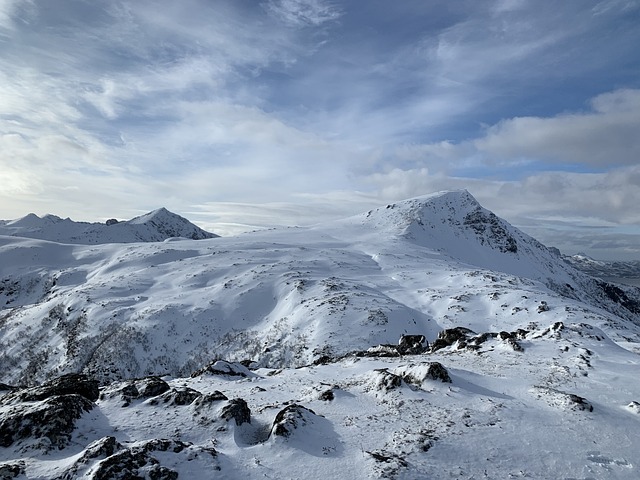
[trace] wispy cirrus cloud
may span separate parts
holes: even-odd
[[[324,23],[337,20],[343,14],[335,2],[324,0],[270,0],[263,4],[266,10],[277,18],[293,26],[318,26]]]

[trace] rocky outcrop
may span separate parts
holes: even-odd
[[[0,463],[0,480],[9,480],[17,477],[25,473],[25,462],[23,461],[11,462]]]
[[[236,398],[229,401],[223,408],[221,412],[220,417],[227,421],[234,420],[236,425],[239,426],[245,423],[251,423],[251,412],[246,401],[240,398]]]
[[[54,379],[39,386],[22,389],[17,389],[13,387],[11,392],[0,399],[0,404],[8,404],[17,402],[38,401],[46,399],[53,396],[75,394],[79,395],[90,401],[96,401],[99,396],[99,382],[82,374],[66,374]]]
[[[433,380],[440,381],[444,383],[451,383],[452,381],[447,369],[440,362],[426,362],[428,363],[416,364],[412,364],[399,367],[394,370],[394,374],[400,376],[406,383],[421,386],[425,380]]]
[[[387,392],[394,389],[399,388],[402,384],[402,378],[395,374],[390,372],[385,368],[383,369],[378,369],[374,370],[374,373],[372,385],[375,390],[383,392]]]
[[[428,348],[428,342],[426,342],[426,337],[423,335],[402,335],[399,340],[398,349],[399,353],[404,355],[411,354],[420,354],[425,352]]]
[[[19,403],[0,409],[0,446],[7,447],[21,440],[28,439],[46,439],[46,442],[41,444],[44,449],[55,448],[61,449],[68,445],[71,438],[71,434],[75,427],[75,421],[94,407],[93,403],[83,396],[75,394],[53,396],[41,401]]]
[[[174,440],[158,439],[149,440],[119,451],[98,463],[91,476],[92,480],[132,479],[145,478],[156,480],[174,480],[178,478],[177,472],[160,464],[159,460],[152,455],[155,452],[165,452],[180,453],[192,444]],[[218,453],[212,448],[206,450],[215,457]],[[144,473],[140,470],[144,469]]]
[[[0,446],[6,447],[27,439],[39,440],[39,447],[45,449],[56,448],[61,449],[68,445],[77,419],[94,407],[93,401],[98,399],[98,383],[83,375],[69,374],[55,379],[40,386],[15,390],[0,399]]]
[[[122,406],[125,407],[129,406],[133,400],[140,399],[145,399],[159,396],[170,390],[169,384],[157,376],[150,376],[118,383],[112,385],[104,390],[100,396],[101,399],[112,398],[119,395],[124,402]]]
[[[182,387],[178,388],[173,388],[152,399],[148,402],[153,405],[164,404],[168,406],[183,406],[192,404],[198,398],[202,397],[202,394],[196,390],[186,387]]]
[[[287,438],[291,436],[294,432],[296,430],[305,426],[309,423],[313,423],[313,420],[316,416],[315,412],[301,405],[295,404],[291,404],[282,409],[276,416],[271,429],[271,435]]]
[[[220,375],[245,378],[255,376],[249,369],[242,364],[237,362],[229,362],[222,360],[215,360],[203,368],[191,374],[192,378],[205,374]]]
[[[446,329],[440,332],[437,339],[431,344],[431,353],[441,349],[452,345],[457,342],[466,340],[467,336],[474,333],[473,331],[467,328],[461,327],[457,327],[450,329]]]

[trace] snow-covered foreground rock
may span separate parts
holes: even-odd
[[[233,238],[141,244],[81,246],[0,236],[0,381],[5,393],[0,402],[0,478],[217,478],[539,478],[543,479],[638,478],[640,441],[640,295],[638,289],[607,284],[578,272],[556,254],[479,206],[467,192],[448,192],[391,205],[333,224],[250,233]]]
[[[148,379],[114,384],[102,388],[99,400],[75,422],[75,428],[64,449],[59,450],[48,437],[18,439],[1,450],[3,457],[30,478],[154,478],[235,478],[538,478],[542,479],[637,478],[638,472],[639,389],[637,382],[638,356],[609,342],[602,332],[585,324],[550,325],[543,322],[518,339],[523,351],[516,351],[500,337],[487,339],[477,349],[446,347],[436,352],[392,358],[347,357],[334,363],[291,369],[257,369],[247,376],[205,373],[193,378]],[[451,383],[429,377],[426,373],[436,361],[448,371]],[[7,409],[18,407],[1,405],[0,439],[6,437]],[[39,402],[24,402],[31,407]]]

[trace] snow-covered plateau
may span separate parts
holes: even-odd
[[[640,479],[640,288],[605,282],[579,271],[559,255],[485,209],[466,191],[443,192],[392,204],[347,219],[311,227],[272,229],[223,238],[194,237],[175,228],[163,238],[138,237],[113,222],[104,228],[126,231],[107,238],[95,228],[85,242],[76,227],[66,232],[62,220],[52,221],[52,231],[35,215],[0,225],[0,347],[0,478],[239,479],[392,478],[405,479]],[[136,225],[174,225],[174,215],[162,209],[139,218]]]

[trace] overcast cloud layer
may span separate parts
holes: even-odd
[[[0,218],[13,219],[35,211],[90,221],[129,217],[164,206],[221,235],[276,224],[307,224],[357,213],[376,205],[445,189],[466,188],[484,205],[537,238],[570,254],[581,250],[597,258],[640,259],[640,0],[544,0],[444,1],[213,0],[149,1],[46,0],[0,0]]]

